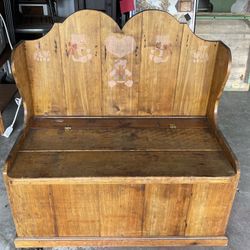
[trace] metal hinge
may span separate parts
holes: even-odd
[[[169,128],[172,129],[176,129],[176,125],[174,124],[169,124]]]

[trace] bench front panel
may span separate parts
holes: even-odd
[[[223,236],[224,234],[235,191],[235,182],[229,183],[153,184],[72,184],[56,183],[52,178],[51,182],[39,183],[20,182],[10,181],[9,186],[15,223],[18,237],[87,236],[116,237],[191,236]]]

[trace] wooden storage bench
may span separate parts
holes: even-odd
[[[16,247],[83,246],[167,246],[192,245],[220,246],[227,245],[226,228],[239,177],[238,162],[218,128],[216,119],[218,102],[228,77],[231,58],[230,51],[223,43],[206,41],[195,36],[186,25],[180,24],[167,13],[159,11],[145,11],[131,18],[122,30],[111,18],[100,12],[85,10],[74,14],[61,24],[55,24],[50,32],[41,39],[23,42],[16,47],[12,56],[12,67],[19,90],[24,100],[25,116],[25,128],[7,160],[4,175],[17,233]]]

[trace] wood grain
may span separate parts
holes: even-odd
[[[183,27],[174,19],[165,13],[163,12],[153,12],[147,11],[143,13],[143,23],[141,55],[140,83],[139,90],[139,115],[174,115],[173,110],[175,90],[177,81],[178,67],[181,50],[181,43]]]
[[[62,113],[66,113],[65,93],[64,84],[64,77],[62,69],[59,29],[59,24],[55,24],[48,34],[42,38],[38,40],[30,41],[25,41],[25,54],[27,62],[28,68],[27,66],[33,102],[35,115],[57,115]]]
[[[115,237],[105,238],[93,237],[89,238],[85,237],[67,237],[35,238],[26,238],[18,237],[15,241],[16,247],[21,247],[25,248],[34,247],[55,247],[59,246],[84,247],[118,247],[116,246],[125,247],[148,247],[182,246],[226,246],[228,242],[227,237],[223,236],[216,237],[175,237],[147,238],[137,237],[139,238],[131,237],[126,238],[124,237]]]
[[[228,215],[231,209],[231,202],[234,196],[234,192],[230,192],[229,190],[235,190],[235,184],[238,182],[234,182],[228,185],[220,184],[194,184],[192,192],[192,198],[189,206],[189,210],[187,214],[187,226],[185,232],[185,236],[195,236],[208,235],[212,236],[219,235],[224,235],[225,233],[227,223]],[[206,214],[206,216],[203,215]]]
[[[140,75],[140,66],[141,60],[140,56],[141,44],[142,15],[138,15],[134,18],[129,20],[129,21],[121,31],[118,25],[111,19],[107,20],[106,16],[103,16],[101,20],[102,31],[101,35],[102,43],[102,83],[103,115],[137,115],[138,111],[138,98]],[[131,42],[121,54],[114,54],[114,52],[119,52],[119,46],[126,45],[130,40]],[[112,87],[110,85],[110,81],[114,80],[117,76],[116,86]],[[131,81],[132,86],[127,86],[125,82]],[[112,76],[112,71],[116,72],[116,76]],[[108,41],[113,46],[108,46]]]
[[[133,184],[129,185],[125,184],[92,184],[88,185],[84,184],[74,184],[70,185],[60,184],[53,185],[48,183],[42,186],[38,184],[26,185],[14,181],[10,186],[11,197],[13,198],[12,207],[16,225],[17,233],[18,237],[44,237],[48,236],[53,237],[77,236],[128,237],[155,237],[178,236],[194,237],[217,236],[224,235],[229,212],[232,204],[233,192],[228,192],[238,182],[223,184],[219,183],[183,184],[145,184]]]
[[[156,152],[110,151],[100,151],[94,152],[90,151],[88,152],[20,152],[18,155],[13,167],[9,172],[9,176],[15,178],[35,178],[78,177],[143,177],[186,176],[197,176],[201,177],[206,176],[210,177],[231,176],[236,173],[228,161],[222,153],[218,151],[214,152]]]
[[[221,96],[226,83],[229,76],[231,65],[231,53],[228,47],[221,43],[218,45],[218,49],[215,64],[214,72],[212,82],[213,82],[210,93],[209,99],[209,103],[207,113],[207,115],[210,121],[212,126],[216,126],[217,124],[217,114],[219,102]]]
[[[205,41],[195,36],[187,26],[184,26],[181,48],[181,56],[179,64],[178,77],[174,102],[174,108],[173,115],[205,115],[207,110],[208,99],[211,86],[218,43]]]
[[[61,129],[31,129],[28,134],[25,141],[20,150],[25,152],[30,151],[37,151],[37,150],[45,152],[52,151],[88,151],[92,150],[99,151],[107,151],[111,150],[118,151],[124,150],[137,151],[222,151],[214,136],[210,133],[208,129],[179,129],[157,128],[104,128],[98,127],[100,128],[73,129],[69,130]]]
[[[34,105],[31,89],[30,78],[28,70],[28,63],[26,59],[26,50],[25,43],[21,43],[16,47],[12,53],[12,63],[11,65],[13,76],[15,80],[18,90],[20,94],[23,99],[24,113],[24,126],[28,126],[28,124],[30,120],[34,113],[34,108],[33,103]]]
[[[175,235],[183,236],[185,235],[186,223],[186,217],[190,201],[192,194],[192,185],[188,184],[178,185],[179,184],[173,185],[159,185],[147,185],[145,191],[144,216],[143,235],[149,237],[169,235],[170,236],[177,236]]]
[[[11,199],[12,207],[12,211],[14,218],[17,233],[20,237],[30,235],[28,236],[32,237],[43,234],[45,236],[57,236],[57,230],[54,219],[53,215],[52,202],[50,192],[49,185],[40,186],[34,185],[28,185],[24,187],[23,185],[16,185],[14,186],[9,183],[9,191]]]
[[[173,124],[176,129],[195,128],[207,128],[210,126],[206,117],[181,117],[177,118],[173,117],[86,117],[38,117],[34,117],[31,122],[30,127],[35,129],[44,128],[48,128],[63,129],[68,126],[73,129],[94,128],[171,128]]]
[[[54,225],[56,225],[57,231],[55,236],[77,236],[81,235],[92,236],[100,236],[100,229],[99,206],[99,199],[98,195],[99,189],[96,185],[51,185],[51,191],[53,198],[53,204]],[[41,231],[38,236],[44,236]]]
[[[221,43],[202,40],[193,34],[186,25],[180,25],[176,20],[166,13],[161,11],[148,11],[138,14],[129,20],[122,30],[118,26],[110,17],[97,11],[89,10],[83,10],[72,15],[63,24],[56,24],[48,34],[39,40],[27,41],[19,46],[26,49],[19,53],[14,53],[13,62],[27,60],[28,70],[27,75],[32,94],[34,115],[59,116],[125,116],[133,115],[144,116],[191,115],[206,115],[211,86],[217,84],[221,86],[222,82],[214,83],[213,76],[217,56],[222,57],[223,63],[227,64],[228,58],[222,55]],[[15,79],[20,82],[19,88],[24,88],[26,79]],[[212,98],[211,103],[216,101]]]
[[[100,32],[101,29],[100,24],[101,13],[93,11],[83,12],[78,12],[74,15],[70,16],[59,28],[60,34],[61,47],[59,49],[62,55],[62,65],[65,89],[66,97],[65,95],[67,109],[67,113],[60,113],[67,115],[102,115],[101,106],[102,101],[101,98],[101,77]]]
[[[142,216],[143,212],[144,192],[144,185],[138,185],[103,185],[99,186],[99,196],[100,228],[100,236],[127,237],[140,237],[142,233]]]

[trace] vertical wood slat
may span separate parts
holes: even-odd
[[[141,233],[143,220],[142,222],[144,199],[144,185],[102,185],[99,189],[100,223],[101,221],[100,228],[101,236],[120,236],[139,237],[143,234]]]
[[[187,226],[185,232],[185,236],[198,236],[211,235],[209,236],[218,235],[224,235],[226,228],[232,204],[235,193],[236,186],[236,182],[228,184],[197,184],[193,185],[192,198],[190,201],[189,208],[187,215]]]
[[[178,185],[179,184],[165,185],[156,184],[154,185],[147,185],[145,191],[144,216],[143,235],[146,236],[177,236],[185,236],[186,221],[186,217],[188,210],[191,197],[192,189],[192,185],[188,184]]]
[[[147,11],[142,14],[143,18],[143,32],[142,37],[141,60],[139,95],[139,115],[173,115],[174,93],[176,86],[179,60],[180,56],[181,42],[183,29],[183,25],[181,25],[173,18],[163,12],[153,12]]]
[[[138,92],[140,77],[140,59],[142,19],[142,15],[138,15],[129,20],[125,27],[121,30],[113,20],[107,20],[106,16],[102,16],[102,33],[101,37],[102,43],[102,62],[103,100],[103,115],[137,115],[138,99]],[[124,81],[119,83],[112,87],[110,85],[112,80],[118,77],[118,73],[113,77],[112,72],[120,73],[117,70],[124,71],[125,77]],[[132,81],[130,86],[128,86],[129,81]]]
[[[74,236],[78,235],[93,236],[100,236],[100,224],[99,213],[98,186],[94,185],[52,185],[52,189],[55,223],[57,224],[58,236]]]
[[[66,114],[66,107],[65,98],[62,69],[61,64],[61,54],[59,34],[59,24],[55,24],[48,34],[42,38],[37,40],[31,41],[25,41],[25,45],[28,70],[29,72],[29,78],[32,95],[34,111],[35,115],[55,115]],[[22,86],[19,87],[22,89]]]
[[[206,115],[209,93],[211,88],[218,43],[205,41],[195,36],[186,25],[181,25],[172,16],[160,11],[148,11],[138,14],[128,21],[121,31],[118,26],[111,18],[102,13],[90,10],[85,10],[76,13],[68,18],[63,24],[56,24],[48,34],[42,38],[34,41],[26,41],[25,45],[30,85],[32,92],[34,111],[35,115],[77,115],[81,116],[134,115],[145,116],[160,115]],[[114,78],[118,78],[116,85],[111,87],[110,83]],[[21,60],[19,53],[15,53],[14,60]],[[19,89],[22,89],[24,79],[20,79]],[[35,58],[35,53],[40,53],[40,59]],[[107,45],[110,38],[114,41]],[[46,62],[46,52],[49,58]],[[222,84],[221,80],[218,84]]]
[[[211,86],[218,43],[219,42],[211,42],[205,41],[199,38],[193,34],[186,24],[184,27],[181,48],[181,56],[179,64],[178,77],[175,95],[174,105],[173,112],[174,115],[206,115],[209,94]]]
[[[31,237],[40,235],[39,236],[43,235],[44,237],[49,236],[57,236],[57,225],[54,219],[54,214],[52,209],[53,203],[50,194],[49,185],[12,185],[12,183],[8,183],[12,207],[12,211],[15,222],[16,232],[19,237],[24,237],[28,235]]]
[[[12,199],[12,209],[15,220],[18,237],[41,237],[52,236],[61,237],[65,236],[128,237],[185,236],[220,236],[224,235],[236,187],[236,181],[228,184],[216,183],[174,184],[135,184],[131,185],[125,184],[72,184],[68,185],[62,184],[21,184],[10,182],[9,186]]]
[[[60,27],[60,34],[63,72],[66,95],[66,103],[68,110],[67,115],[101,115],[101,71],[100,38],[100,30],[101,32],[100,21],[101,15],[99,12],[91,11],[86,11],[83,16],[81,12],[76,13],[67,19]]]

